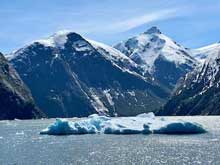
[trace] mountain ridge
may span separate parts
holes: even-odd
[[[204,62],[205,58],[213,59],[213,49],[215,54],[216,48],[220,48],[218,43],[203,48],[193,49],[186,48],[180,45],[170,38],[165,35],[156,27],[152,27],[141,34],[119,43],[112,47],[96,41],[85,38],[75,32],[67,31],[60,31],[45,39],[37,40],[29,44],[13,53],[8,57],[10,61],[18,71],[20,75],[32,91],[34,97],[40,108],[44,110],[49,117],[69,117],[76,116],[78,117],[87,116],[93,113],[106,114],[113,116],[127,116],[134,115],[145,112],[154,111],[165,104],[172,93],[173,95],[171,100],[182,92],[181,88],[186,85],[190,86],[192,82],[193,77],[205,74],[201,72],[202,68],[205,73],[214,74],[213,69],[209,70],[215,62]],[[167,114],[175,113],[167,109]],[[215,77],[211,83],[215,82]],[[168,102],[165,107],[170,103]]]
[[[10,56],[10,61],[17,70],[20,75],[32,91],[34,97],[39,107],[44,110],[49,117],[58,117],[87,116],[93,113],[106,113],[112,115],[127,116],[150,111],[159,105],[163,104],[168,97],[168,93],[162,88],[153,83],[151,77],[144,77],[139,74],[139,69],[135,63],[126,56],[114,49],[96,42],[86,39],[74,32],[58,33],[46,40],[39,40],[19,50]]]
[[[160,82],[164,86],[168,88],[171,92],[174,88],[179,78],[186,74],[188,72],[194,69],[198,64],[197,60],[192,57],[190,50],[189,50],[178,44],[170,38],[165,35],[156,27],[152,27],[146,31],[134,37],[132,37],[115,45],[114,47],[129,57],[139,65],[143,70],[142,74],[148,73],[152,75],[154,79]],[[175,72],[172,70],[176,70]]]
[[[0,54],[0,106],[0,120],[7,120],[5,119],[11,120],[16,118],[19,119],[30,119],[35,118],[46,117],[45,116],[42,111],[37,108],[35,104],[30,91],[29,90],[20,78],[17,73],[1,53]]]
[[[187,74],[180,84],[176,91],[174,95],[158,113],[160,115],[220,115],[220,103],[219,105],[220,97],[220,92],[219,88],[220,78],[220,71],[219,73],[220,65],[220,46],[217,44],[213,44],[197,49],[197,58],[202,59],[202,64],[193,71]]]

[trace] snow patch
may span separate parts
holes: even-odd
[[[211,58],[214,59],[216,58],[220,50],[220,43],[216,43],[203,47],[196,49],[191,50],[193,56],[203,64],[206,60]]]
[[[73,43],[73,47],[77,50],[75,51],[88,51],[92,50],[92,48],[87,42],[79,40],[79,41]]]
[[[134,97],[135,97],[135,92],[133,91],[128,91],[127,93]]]
[[[67,35],[71,32],[65,30],[63,31],[59,31],[53,35],[48,38],[34,41],[35,42],[37,42],[43,44],[44,46],[51,47],[59,47],[64,48],[64,44],[65,44],[68,38],[67,39]]]
[[[105,95],[108,101],[111,106],[115,106],[114,105],[113,99],[110,93],[110,89],[108,90],[104,90],[103,92]]]
[[[104,105],[100,99],[95,93],[95,92],[92,91],[92,89],[90,89],[92,99],[91,102],[93,106],[96,110],[98,113],[104,113],[108,112],[108,110]]]
[[[95,47],[99,52],[100,50],[103,55],[103,51],[105,51],[109,54],[105,57],[112,59],[110,60],[115,60],[117,61],[122,60],[122,61],[126,60],[130,62],[131,64],[136,66],[136,64],[129,58],[118,50],[114,48],[99,42],[93,40],[87,39],[87,41],[91,43],[91,45]]]

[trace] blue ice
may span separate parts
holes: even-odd
[[[204,127],[200,124],[186,121],[178,120],[174,121],[162,118],[156,118],[152,112],[147,114],[141,114],[134,117],[121,117],[113,118],[105,116],[100,116],[96,114],[91,115],[85,119],[80,119],[76,121],[69,121],[65,119],[56,119],[56,121],[45,129],[40,132],[40,134],[57,135],[81,134],[152,134],[150,133],[159,134],[186,134],[205,133],[206,131]]]

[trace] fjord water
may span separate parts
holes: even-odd
[[[186,121],[197,122],[203,125],[207,129],[208,133],[203,134],[185,135],[113,135],[97,134],[58,136],[40,135],[39,132],[50,124],[53,123],[55,119],[42,120],[26,120],[4,121],[0,121],[0,164],[28,164],[26,165],[33,164],[220,164],[220,117],[215,116],[201,117],[166,117],[171,120],[182,119]],[[70,119],[74,121],[78,119]]]

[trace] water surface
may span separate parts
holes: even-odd
[[[39,132],[50,124],[54,122],[55,119],[43,120],[8,121],[0,121],[0,165],[9,164],[27,165],[34,164],[50,164],[54,165],[59,164],[121,164],[192,164],[216,164],[216,165],[220,164],[220,117],[212,116],[207,117],[169,117],[170,120],[180,118],[189,121],[194,121],[203,125],[209,132],[205,134],[187,135],[107,135],[103,134],[99,135],[95,134],[91,135],[80,135],[58,136],[40,135]]]

